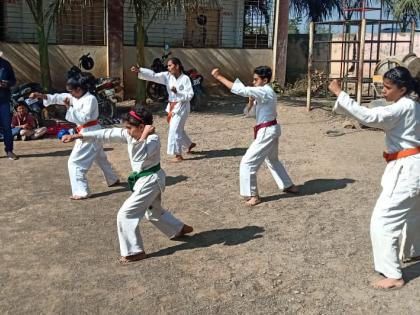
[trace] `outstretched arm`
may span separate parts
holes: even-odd
[[[94,131],[86,132],[82,134],[64,135],[61,140],[65,143],[71,142],[77,139],[95,139],[101,142],[108,142],[127,143],[128,134],[126,130],[122,128],[109,128],[107,129],[103,129]]]
[[[361,106],[342,90],[338,80],[333,80],[328,87],[330,91],[337,96],[337,100],[333,109],[336,112],[340,114],[345,114],[354,118],[363,124],[370,127],[379,128],[385,130],[389,130],[396,126],[399,121],[403,118],[404,107],[398,102],[392,105],[372,108]]]
[[[166,81],[167,73],[168,72],[162,72],[156,73],[150,69],[142,68],[138,66],[132,66],[131,69],[132,72],[137,73],[139,79],[150,81],[161,84],[166,85],[167,79]]]
[[[218,68],[214,68],[211,73],[214,78],[225,86],[230,90],[231,90],[234,84],[233,82],[229,80],[221,74],[220,69]]]

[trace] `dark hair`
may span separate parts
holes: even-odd
[[[128,113],[123,116],[123,120],[131,125],[135,126],[139,126],[142,124],[148,125],[152,125],[153,123],[153,116],[151,112],[145,108],[141,106],[134,108],[133,110],[137,116],[141,117],[141,121],[129,113]]]
[[[168,58],[167,62],[171,61],[174,65],[178,65],[180,67],[181,73],[184,73],[184,68],[182,64],[182,63],[179,58],[173,57],[169,58]]]
[[[68,88],[73,89],[71,90],[75,89],[80,88],[85,92],[91,91],[95,89],[95,78],[92,74],[83,72],[79,73],[69,77],[66,84]]]
[[[256,74],[262,79],[267,79],[269,83],[270,82],[272,77],[272,70],[270,67],[266,66],[260,66],[254,69],[254,74]]]
[[[20,106],[22,106],[26,108],[28,110],[29,110],[28,105],[24,102],[19,102],[13,107],[16,109]]]
[[[407,90],[406,95],[412,93],[410,92],[415,92],[419,97],[420,95],[420,83],[418,79],[414,78],[413,78],[411,74],[407,68],[400,66],[395,67],[389,70],[384,74],[383,78],[388,80],[392,82],[394,84],[401,88],[405,87]]]

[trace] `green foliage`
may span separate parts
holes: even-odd
[[[288,33],[291,34],[299,34],[299,26],[302,22],[302,17],[300,16],[299,16],[289,19],[288,28]]]

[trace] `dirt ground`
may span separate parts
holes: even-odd
[[[383,135],[381,131],[342,129],[343,118],[332,115],[328,108],[319,107],[308,113],[300,100],[280,100],[278,113],[282,128],[279,155],[296,184],[302,185],[300,196],[281,193],[264,165],[258,174],[259,188],[264,202],[252,209],[244,205],[239,195],[239,162],[251,142],[254,120],[240,115],[246,100],[237,98],[215,99],[205,112],[191,114],[186,129],[198,146],[197,153],[181,164],[169,164],[166,149],[167,126],[163,115],[156,117],[156,125],[162,141],[162,164],[168,176],[168,187],[163,197],[164,207],[195,228],[195,234],[180,241],[168,240],[148,222],[142,221],[140,225],[149,259],[124,267],[116,263],[119,254],[116,229],[116,213],[129,194],[126,186],[107,188],[97,166],[91,169],[88,176],[93,194],[91,199],[83,201],[69,201],[70,190],[66,161],[73,145],[53,139],[16,143],[15,152],[22,157],[17,162],[0,157],[0,249],[0,314],[417,314],[420,307],[420,263],[404,266],[404,274],[408,284],[399,291],[382,292],[370,288],[369,281],[374,274],[369,233],[369,222],[372,209],[380,190],[380,177],[385,166],[381,154],[383,147]],[[123,144],[106,144],[108,156],[123,180],[130,171],[126,148]],[[332,129],[344,132],[343,136],[331,137],[324,133]]]

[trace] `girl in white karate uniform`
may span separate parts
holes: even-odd
[[[257,179],[256,174],[260,166],[265,162],[280,189],[286,192],[294,193],[298,193],[298,187],[294,185],[282,164],[278,158],[278,143],[281,132],[281,128],[276,119],[277,96],[269,84],[272,74],[271,68],[265,66],[261,66],[254,69],[253,80],[254,87],[247,87],[238,79],[234,82],[230,81],[223,76],[217,68],[212,71],[214,78],[230,89],[232,93],[242,96],[250,98],[248,112],[252,106],[256,106],[256,116],[257,124],[254,128],[254,141],[248,149],[241,161],[240,168],[240,194],[247,199],[247,204],[251,206],[258,205],[261,201],[257,187]]]
[[[167,151],[167,155],[176,155],[172,162],[181,162],[183,159],[182,155],[183,149],[190,153],[192,149],[197,145],[191,141],[184,129],[190,110],[190,102],[194,95],[190,79],[188,76],[183,73],[183,67],[181,61],[177,58],[169,58],[167,65],[168,71],[157,73],[151,70],[134,66],[131,69],[131,71],[137,73],[139,79],[155,82],[166,86],[168,94],[168,102],[166,110],[168,114],[167,120],[169,124]]]
[[[144,216],[169,238],[175,238],[192,232],[193,228],[182,223],[169,212],[164,210],[161,205],[161,195],[165,188],[165,173],[160,167],[160,143],[159,136],[154,131],[152,114],[141,107],[136,111],[130,111],[125,122],[125,128],[116,128],[87,132],[80,134],[63,136],[62,142],[68,142],[77,139],[87,139],[105,142],[116,142],[127,143],[129,156],[133,172],[128,179],[129,185],[133,193],[124,203],[118,212],[117,219],[117,225],[121,256],[120,263],[126,263],[146,258],[145,252],[139,229],[139,221]]]
[[[351,116],[367,126],[383,129],[385,133],[386,150],[384,157],[387,163],[381,182],[382,191],[377,201],[371,217],[370,231],[373,251],[375,270],[381,274],[381,278],[371,284],[376,288],[385,289],[402,287],[405,283],[403,278],[398,254],[399,248],[399,239],[405,223],[409,229],[407,236],[406,246],[410,248],[417,247],[413,252],[419,253],[420,245],[415,236],[420,230],[420,127],[420,104],[410,97],[411,92],[415,92],[420,95],[420,83],[413,78],[405,67],[397,67],[385,72],[383,82],[383,96],[391,105],[369,109],[356,103],[348,94],[341,90],[340,84],[335,80],[330,83],[329,90],[339,97],[333,109],[337,112]]]
[[[99,113],[98,104],[95,96],[88,92],[88,85],[89,77],[82,75],[67,80],[67,89],[69,93],[52,94],[32,93],[29,98],[36,98],[43,99],[44,105],[60,104],[67,106],[66,120],[76,124],[79,133],[101,129],[98,120]],[[68,167],[71,185],[72,193],[71,199],[76,200],[89,198],[90,192],[86,175],[93,162],[96,162],[103,172],[106,182],[109,187],[119,183],[119,180],[108,160],[101,144],[94,140],[85,141],[77,140],[71,153],[68,162]]]

